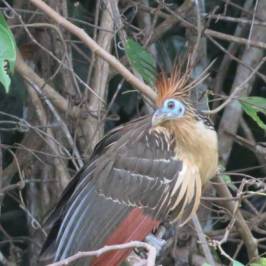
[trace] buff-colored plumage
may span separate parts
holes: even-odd
[[[74,177],[47,221],[47,225],[51,230],[43,247],[41,259],[45,262],[49,260],[58,261],[74,254],[79,251],[95,250],[107,244],[115,244],[128,242],[134,240],[142,240],[162,221],[173,222],[180,218],[182,222],[187,222],[197,210],[200,203],[202,185],[216,173],[218,157],[217,148],[217,137],[215,131],[197,111],[193,106],[190,100],[191,89],[195,86],[204,78],[205,74],[196,81],[191,81],[189,77],[189,63],[184,74],[176,67],[171,76],[161,75],[157,84],[158,97],[156,101],[157,111],[161,111],[167,99],[177,99],[181,103],[185,110],[182,115],[171,120],[166,117],[153,125],[154,114],[142,117],[117,128],[108,133],[97,145],[90,160],[84,168]],[[86,262],[81,260],[76,262],[74,266],[93,265],[105,265],[114,266],[119,265],[126,255],[126,251],[112,252],[95,260],[86,257]]]
[[[190,102],[191,91],[199,84],[208,77],[208,70],[211,65],[203,71],[199,77],[195,80],[191,80],[191,73],[190,58],[189,56],[187,61],[186,66],[184,70],[180,67],[181,61],[180,64],[176,64],[171,73],[169,78],[163,71],[159,76],[156,82],[157,97],[155,101],[156,104],[159,108],[165,100],[169,98],[176,98],[186,102],[188,105]]]
[[[158,96],[156,100],[157,106],[162,106],[165,100],[173,98],[182,101],[186,106],[186,114],[181,119],[165,121],[160,125],[171,134],[175,135],[176,143],[175,151],[177,159],[182,160],[185,167],[180,174],[175,190],[180,189],[179,193],[180,193],[176,200],[176,206],[182,199],[185,192],[186,194],[184,207],[188,205],[194,200],[194,204],[186,221],[195,213],[199,205],[201,194],[201,188],[209,179],[215,175],[218,167],[218,147],[217,134],[213,128],[204,124],[204,119],[201,118],[198,112],[193,106],[191,102],[191,90],[207,76],[204,72],[199,79],[194,81],[190,81],[189,74],[188,63],[184,73],[177,66],[169,78],[164,74],[161,75],[157,83]],[[183,216],[184,209],[178,211],[178,218]]]

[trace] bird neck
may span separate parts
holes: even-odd
[[[187,160],[192,163],[198,166],[202,182],[203,183],[207,182],[208,180],[216,174],[218,166],[218,146],[217,135],[215,130],[205,125],[202,120],[197,120],[192,118],[181,121],[171,121],[168,126],[171,132],[175,136],[176,144],[176,153],[179,158],[182,157],[183,160]]]

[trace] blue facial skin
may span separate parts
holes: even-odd
[[[185,113],[185,105],[180,101],[176,99],[167,99],[166,101],[165,99],[163,106],[159,109],[157,109],[153,115],[152,120],[152,125],[157,125],[164,121],[177,119],[183,117]]]

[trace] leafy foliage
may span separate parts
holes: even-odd
[[[128,82],[124,82],[124,77],[111,69],[108,72],[108,85],[105,87],[107,98],[97,124],[93,126],[97,114],[90,105],[90,94],[84,87],[85,82],[95,89],[93,85],[98,73],[95,67],[97,58],[89,48],[75,36],[62,29],[62,33],[68,53],[63,53],[56,32],[50,27],[40,28],[36,27],[28,29],[37,41],[37,46],[24,28],[31,23],[52,23],[47,13],[32,15],[36,8],[28,1],[8,1],[26,24],[18,23],[17,46],[28,49],[27,61],[37,74],[44,80],[69,103],[68,109],[76,108],[81,111],[76,119],[61,110],[52,96],[44,94],[45,98],[40,95],[47,118],[47,123],[40,122],[38,116],[39,106],[31,100],[31,95],[25,91],[24,77],[16,73],[12,77],[12,87],[10,87],[10,75],[15,67],[16,48],[13,36],[3,16],[0,15],[0,85],[0,122],[0,136],[4,178],[0,188],[0,225],[8,234],[0,233],[0,253],[13,265],[39,265],[35,261],[41,241],[40,237],[36,233],[35,220],[41,222],[45,213],[51,208],[61,192],[61,185],[65,180],[60,173],[58,165],[54,159],[58,157],[50,148],[48,138],[54,139],[59,147],[58,154],[61,155],[62,147],[66,147],[69,154],[60,157],[70,175],[74,174],[74,166],[75,156],[71,159],[69,155],[76,150],[85,155],[84,162],[92,148],[92,140],[98,131],[107,131],[147,112],[147,107],[142,98]],[[194,43],[197,33],[179,23],[172,24],[167,21],[172,14],[168,10],[174,10],[187,1],[181,0],[169,0],[163,5],[157,1],[147,1],[146,8],[140,0],[138,5],[131,5],[129,1],[125,1],[118,6],[123,28],[118,23],[115,14],[113,30],[102,26],[108,1],[75,1],[71,0],[53,1],[45,1],[98,42],[98,34],[102,31],[113,32],[112,54],[120,60],[123,54],[120,49],[115,49],[119,41],[119,30],[123,30],[133,39],[128,39],[125,46],[125,53],[132,69],[150,86],[154,87],[157,67],[165,73],[170,73],[177,60],[189,52]],[[265,191],[261,187],[262,181],[258,178],[265,175],[263,168],[264,164],[257,159],[255,151],[247,151],[244,145],[233,145],[231,158],[221,171],[223,180],[235,196],[237,192],[244,168],[247,175],[254,177],[244,187],[245,202],[240,202],[238,209],[244,216],[251,228],[265,227],[260,219],[265,213]],[[208,50],[200,49],[198,61],[192,72],[192,79],[197,78],[205,68],[208,61],[217,58],[216,62],[210,69],[210,75],[206,84],[212,85],[219,81],[223,85],[216,91],[218,96],[225,94],[237,76],[235,68],[241,65],[231,60],[223,70],[225,74],[221,81],[220,64],[226,56],[214,42],[202,35],[202,41],[206,43]],[[241,37],[248,38],[250,25],[211,18],[219,13],[235,18],[251,20],[250,14],[242,11],[236,6],[226,5],[228,1],[212,0],[203,0],[207,8],[202,13],[202,26],[215,31],[233,35],[236,27],[241,26],[244,31]],[[239,100],[245,114],[252,117],[245,122],[252,132],[256,142],[264,141],[265,135],[261,129],[266,127],[264,117],[266,105],[265,81],[256,77],[256,81],[252,86],[252,94],[262,97],[246,97]],[[182,234],[177,233],[176,238],[178,245],[166,249],[158,258],[158,263],[171,266],[175,264],[190,262],[203,255],[194,233],[189,226],[181,229]],[[209,201],[210,210],[200,211],[207,219],[203,223],[204,232],[212,238],[213,234],[222,239],[231,216],[224,214],[224,202]],[[241,234],[234,236],[235,230],[231,230],[227,243],[223,244],[224,251],[236,259],[232,263],[217,249],[210,246],[211,252],[217,264],[240,266],[250,264],[245,247],[239,249],[235,241],[243,241]],[[46,103],[46,96],[69,130],[70,134],[57,124],[55,114]],[[260,255],[265,254],[265,234],[253,231],[258,241]],[[25,188],[21,188],[19,176],[13,166],[14,161],[25,174]],[[152,46],[156,56],[156,64],[154,57],[134,38],[146,40],[148,50]],[[183,18],[194,24],[194,12],[181,12]],[[202,85],[193,90],[196,98],[202,101],[205,97],[201,90]],[[237,48],[233,55],[240,58],[244,52],[244,46],[234,43]],[[266,266],[266,258],[260,258],[249,265],[253,266]],[[20,128],[24,119],[32,125],[27,132],[21,132]],[[166,228],[166,238],[179,230],[175,227]],[[38,42],[59,59],[62,68],[50,53],[38,47]],[[219,40],[219,45],[226,49],[231,42]],[[243,8],[246,1],[233,1]],[[259,212],[258,219],[254,219],[253,208]],[[218,113],[216,117],[216,129],[221,121]],[[65,143],[69,136],[73,139],[73,145]],[[224,173],[227,169],[236,173],[229,176]],[[87,125],[96,130],[92,136]],[[50,135],[46,131],[49,126],[54,133]],[[161,27],[166,21],[167,26],[163,32]],[[259,16],[261,21],[265,23],[265,16]],[[253,14],[255,0],[250,10]],[[210,13],[218,7],[217,14]],[[218,140],[223,145],[223,136]],[[0,7],[7,7],[3,1]],[[12,151],[17,155],[13,160]],[[216,101],[216,93],[211,100]],[[253,206],[252,210],[246,202]],[[203,266],[211,266],[207,262]],[[151,21],[146,20],[150,15]],[[66,54],[68,60],[64,60]],[[25,201],[25,207],[21,208]]]
[[[234,261],[232,265],[235,266],[243,266],[245,265],[240,262],[235,260]]]
[[[246,114],[252,118],[257,124],[260,127],[265,130],[266,130],[266,125],[259,116],[258,113],[262,112],[265,116],[266,114],[266,99],[261,97],[257,97],[255,96],[253,97],[249,97],[241,98],[241,100],[240,100],[242,108]]]
[[[3,15],[0,12],[0,81],[3,85],[7,93],[9,90],[10,85],[11,81],[9,75],[14,72],[16,57],[16,44],[13,35],[8,26]]]
[[[261,258],[255,262],[250,264],[252,266],[266,266],[266,258]]]
[[[237,188],[232,181],[231,177],[228,175],[222,175],[222,178],[227,185],[229,187],[233,190],[237,190]]]
[[[130,63],[134,70],[138,72],[145,82],[149,84],[150,86],[154,86],[155,82],[156,74],[156,64],[155,60],[152,55],[143,48],[140,44],[135,41],[131,39],[128,39],[126,43],[125,50],[127,56]]]

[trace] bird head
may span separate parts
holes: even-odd
[[[152,126],[153,130],[165,130],[173,136],[175,136],[176,144],[175,148],[179,155],[182,156],[197,165],[203,182],[215,174],[217,168],[218,156],[218,144],[217,135],[211,123],[208,118],[195,108],[193,106],[191,99],[191,95],[192,89],[196,87],[208,74],[204,73],[195,80],[191,80],[189,71],[182,72],[176,67],[170,77],[168,77],[164,74],[161,75],[157,81],[156,87],[157,89],[156,109],[152,116]],[[212,162],[210,164],[205,162]]]
[[[152,120],[152,125],[155,126],[175,122],[188,121],[193,115],[193,110],[194,110],[190,101],[190,94],[192,86],[190,86],[191,82],[190,82],[188,73],[181,73],[181,70],[176,67],[170,77],[168,77],[164,74],[161,74],[157,80],[156,86],[158,94],[156,101],[157,107],[153,115]]]
[[[157,109],[154,113],[152,119],[152,125],[155,126],[160,124],[166,121],[174,120],[183,118],[185,116],[186,112],[186,105],[180,100],[173,98],[169,98],[164,101],[161,107],[157,108]]]

